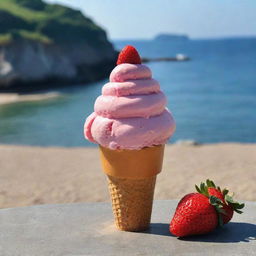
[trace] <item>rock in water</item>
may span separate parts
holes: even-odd
[[[0,91],[28,91],[66,84],[83,83],[95,81],[104,78],[111,70],[115,64],[117,54],[108,40],[105,31],[103,30],[80,12],[57,4],[47,4],[40,0],[1,0],[0,5]]]

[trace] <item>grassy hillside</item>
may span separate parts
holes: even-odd
[[[18,38],[25,38],[39,41],[45,43],[78,41],[79,42],[97,43],[99,44],[107,42],[105,32],[88,18],[83,15],[80,11],[71,9],[70,8],[55,4],[47,4],[40,0],[0,0],[0,44],[6,44]]]

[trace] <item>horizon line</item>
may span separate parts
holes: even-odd
[[[186,34],[182,34],[183,35],[187,35],[188,36],[188,40],[215,40],[232,39],[240,39],[244,38],[245,39],[249,39],[256,38],[256,35],[244,35],[226,36],[208,37],[190,37],[190,36]],[[158,35],[149,38],[110,38],[109,36],[109,40],[112,41],[117,41],[115,40],[121,41],[121,40],[125,41],[129,40],[132,41],[136,40],[137,42],[138,40],[145,41],[149,41],[154,40],[156,36],[161,34],[157,34]],[[171,33],[161,33],[164,34],[177,35],[181,35],[181,34]]]

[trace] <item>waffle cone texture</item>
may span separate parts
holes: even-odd
[[[142,231],[147,229],[150,223],[156,176],[161,171],[164,149],[164,145],[161,145],[139,150],[111,150],[100,146],[101,162],[102,160],[103,169],[107,176],[112,204],[112,208],[115,219],[115,222],[118,229],[126,231]]]
[[[146,230],[149,226],[151,217],[152,205],[153,200],[156,176],[144,179],[128,179],[108,176],[109,188],[110,193],[112,202],[112,208],[115,219],[115,222],[118,229],[126,231],[141,231]]]

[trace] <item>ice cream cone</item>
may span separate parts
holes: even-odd
[[[117,227],[122,230],[129,231],[141,231],[147,229],[150,222],[155,183],[157,174],[161,171],[164,151],[164,146],[175,131],[175,122],[170,111],[166,107],[167,101],[164,93],[160,90],[160,86],[158,82],[152,78],[152,73],[149,67],[141,63],[140,57],[136,49],[128,44],[120,53],[118,58],[117,65],[112,71],[109,78],[109,82],[104,85],[102,89],[102,94],[96,100],[94,106],[94,111],[86,120],[84,127],[85,138],[99,145],[103,169],[108,178],[110,192],[112,199],[113,212],[115,217]]]
[[[128,231],[143,231],[149,227],[151,215],[156,175],[161,171],[164,149],[164,145],[160,145],[158,146],[150,147],[139,150],[113,150],[100,146],[101,159],[104,171],[108,177],[109,185],[109,189],[112,201],[112,207],[115,218],[116,225],[118,229]]]

